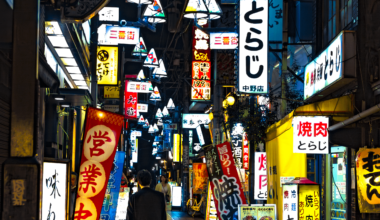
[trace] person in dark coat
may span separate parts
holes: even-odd
[[[137,175],[137,180],[139,185],[142,189],[130,197],[127,212],[127,220],[167,220],[166,209],[166,204],[164,194],[156,191],[150,188],[152,178],[150,172],[146,170],[140,170]]]

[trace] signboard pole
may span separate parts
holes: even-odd
[[[98,99],[98,95],[97,97],[98,92],[97,79],[98,79],[97,74],[96,67],[97,69],[97,62],[91,62],[90,66],[91,70],[91,89],[90,87],[92,99],[93,100],[92,107],[96,108],[97,101]],[[97,43],[94,43],[90,44],[91,57],[90,59],[94,61],[98,60],[97,59]],[[97,13],[91,20],[91,30],[97,30],[98,28],[99,19],[99,15]],[[92,31],[91,34],[91,39],[98,39],[98,32],[96,31]]]

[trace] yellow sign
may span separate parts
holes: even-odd
[[[366,149],[368,148],[360,148],[357,153],[356,162],[356,172],[357,182],[358,200],[359,208],[361,213],[380,213],[380,209],[378,207],[380,203],[380,148]]]
[[[104,89],[104,98],[119,98],[120,96],[120,87],[116,86],[105,86]]]
[[[99,46],[97,50],[97,61],[96,72],[98,79],[98,85],[117,85],[118,79],[118,47],[109,47]]]
[[[180,153],[179,149],[180,141],[180,135],[178,134],[173,134],[173,162],[179,162],[180,158]]]
[[[299,212],[299,219],[320,219],[320,204],[319,189],[319,185],[299,185],[299,202],[298,206]]]

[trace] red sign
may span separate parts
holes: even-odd
[[[232,153],[231,147],[229,142],[225,142],[216,146],[216,150],[218,155],[220,159],[220,163],[222,170],[222,174],[220,179],[213,177],[215,175],[210,175],[211,186],[214,198],[215,205],[217,212],[217,216],[222,220],[226,220],[233,219],[234,214],[238,211],[238,204],[247,204],[241,182],[240,181],[238,172],[233,158]]]
[[[89,107],[87,111],[85,129],[83,143],[83,148],[79,175],[78,188],[75,211],[74,216],[74,220],[98,220],[99,218],[109,178],[121,131],[124,121],[124,117],[121,115],[98,109]]]
[[[243,136],[243,169],[248,170],[249,170],[249,145],[248,140],[247,133],[244,133]]]
[[[127,80],[126,79],[125,85],[124,100],[124,104],[125,118],[128,119],[137,119],[137,111],[138,97],[138,93],[134,92],[128,92],[127,90],[129,81]]]

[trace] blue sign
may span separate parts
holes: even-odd
[[[117,151],[114,160],[113,164],[113,168],[110,174],[109,181],[108,181],[106,193],[104,199],[100,217],[100,220],[115,220],[117,205],[119,194],[122,175],[123,167],[125,156],[125,152]]]
[[[283,0],[269,0],[269,23],[268,21],[269,29],[269,42],[282,42],[282,38],[283,32],[282,34],[283,26]]]

